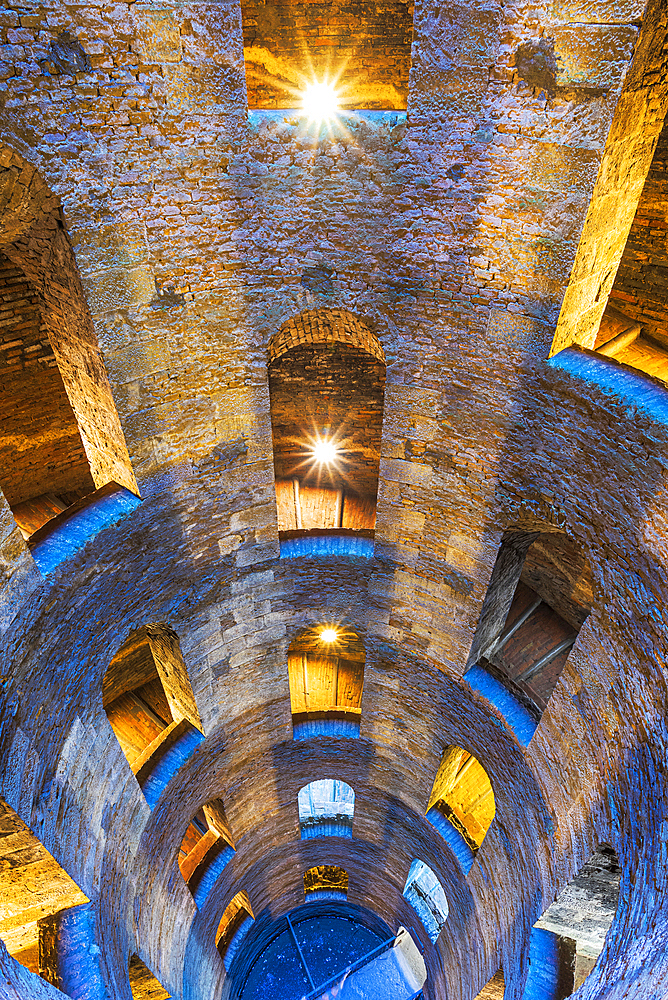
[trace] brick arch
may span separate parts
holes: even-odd
[[[37,169],[15,150],[5,144],[0,144],[0,244],[12,243],[21,237],[36,224],[48,219],[60,218],[60,200],[50,190]],[[55,228],[56,222],[52,221],[47,228]]]
[[[380,342],[364,322],[347,310],[339,309],[316,309],[305,311],[286,321],[271,338],[268,347],[270,362],[274,361],[293,348],[307,344],[329,343],[340,342],[359,348],[385,364],[385,356]]]

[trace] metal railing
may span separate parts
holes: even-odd
[[[396,935],[382,943],[351,964],[342,969],[303,998],[303,1000],[317,1000],[331,986],[335,984],[344,977],[361,968],[374,958],[395,945]],[[297,946],[310,982],[314,983],[303,958],[301,949]],[[422,994],[421,989],[408,1000],[415,1000]],[[292,931],[292,926],[288,918],[288,922]]]

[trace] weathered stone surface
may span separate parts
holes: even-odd
[[[635,6],[618,6],[612,20],[624,40],[578,77],[596,88],[558,85],[553,99],[517,72],[517,49],[538,38],[591,38],[610,17],[610,3],[418,5],[408,118],[364,113],[318,137],[302,123],[275,113],[246,115],[239,8],[231,4],[77,6],[64,2],[2,12],[4,251],[43,293],[54,341],[63,315],[77,317],[76,338],[59,340],[64,371],[93,415],[87,441],[99,444],[99,470],[124,468],[115,409],[144,500],[130,517],[101,533],[43,581],[3,508],[3,624],[0,765],[2,795],[82,888],[105,923],[98,940],[102,975],[112,998],[130,1000],[127,956],[137,953],[173,996],[224,998],[230,988],[214,940],[221,916],[238,891],[246,891],[257,920],[275,918],[303,901],[303,872],[326,862],[346,868],[350,899],[373,908],[393,926],[413,918],[402,889],[416,856],[431,867],[445,887],[451,914],[436,947],[422,934],[430,999],[469,1000],[503,967],[506,1000],[523,996],[531,926],[602,840],[615,846],[622,870],[622,901],[601,962],[584,987],[587,1000],[661,997],[666,983],[665,798],[666,635],[662,611],[668,600],[664,419],[619,382],[615,392],[544,362],[583,231],[558,343],[585,343],[609,287],[663,118],[665,13],[650,7],[631,70],[624,62]],[[374,559],[279,559],[266,348],[287,320],[319,309],[346,310],[374,331],[387,362]],[[518,526],[533,532],[558,526],[576,540],[592,566],[593,606],[529,747],[523,748],[500,714],[462,679],[503,533]],[[107,667],[132,631],[158,621],[176,632],[206,738],[150,811],[104,712],[102,689]],[[366,660],[360,738],[292,741],[286,650],[301,629],[325,621],[346,622],[364,638]],[[468,877],[424,814],[445,746],[474,753],[491,779],[497,812]],[[199,911],[176,862],[184,833],[201,805],[222,798],[237,851]],[[328,847],[299,838],[297,791],[313,779],[346,780],[356,794],[354,835]],[[85,275],[86,293],[116,406],[104,383],[60,215],[60,203]],[[92,69],[73,75],[48,60],[49,46],[65,32],[80,45]],[[22,1000],[38,994],[10,961],[12,985]]]

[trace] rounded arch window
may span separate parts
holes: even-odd
[[[304,875],[304,889],[306,901],[311,902],[319,900],[346,900],[348,890],[348,872],[340,866],[332,865],[322,865],[309,869]]]
[[[366,324],[347,311],[322,309],[305,312],[285,323],[269,343],[269,385],[279,532],[285,541],[295,532],[372,532],[374,528],[384,402],[385,362],[381,345]]]
[[[465,872],[471,867],[475,854],[481,845],[495,816],[495,802],[493,789],[487,773],[480,763],[471,753],[457,746],[447,746],[444,753],[434,782],[426,816],[452,846]]]
[[[447,919],[449,911],[447,899],[441,883],[431,868],[419,859],[415,859],[411,865],[405,886],[403,894],[419,916],[432,942],[436,942]]]
[[[310,839],[320,836],[335,836],[352,837],[355,792],[347,783],[334,779],[321,779],[312,782],[300,789],[298,796],[300,831],[302,839]]]
[[[356,632],[344,625],[324,623],[302,631],[290,644],[288,651],[288,667],[294,739],[305,739],[319,735],[359,737],[365,661],[365,645]]]

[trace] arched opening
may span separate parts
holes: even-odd
[[[133,1000],[170,1000],[171,996],[164,988],[159,981],[137,955],[132,955],[129,962],[129,981]]]
[[[0,449],[0,485],[22,533],[36,551],[50,532],[68,523],[84,507],[101,504],[93,523],[79,520],[78,533],[83,536],[106,525],[138,503],[136,483],[75,262],[56,201],[34,169],[16,153],[5,150],[3,181],[17,192],[26,185],[23,199],[14,197],[5,206],[0,243],[0,414],[5,432]],[[41,552],[35,551],[35,559],[43,573],[52,569],[52,559],[40,559]]]
[[[49,918],[65,910],[87,904],[89,900],[72,879],[9,805],[0,799],[0,870],[4,871],[0,883],[0,935],[9,953],[26,968],[50,981],[47,965],[49,960],[44,947],[44,934],[40,929]]]
[[[406,109],[413,29],[413,0],[396,0],[381,5],[371,0],[363,0],[352,7],[338,3],[315,4],[297,0],[245,0],[241,3],[248,108],[300,108],[306,91],[313,82],[332,84],[339,108],[355,108]]]
[[[614,919],[619,900],[621,872],[617,855],[613,848],[603,843],[594,853],[534,925],[530,945],[530,968],[525,997],[535,994],[534,986],[539,984],[547,1000],[564,1000],[582,985],[594,966],[603,949],[606,937]]]
[[[455,746],[450,746],[445,749],[434,783],[426,816],[453,847],[465,872],[469,870],[475,854],[481,845],[495,816],[495,803],[493,789],[487,773],[477,759],[467,751]]]
[[[342,625],[323,624],[303,631],[291,643],[288,650],[288,666],[294,739],[298,740],[320,735],[359,737],[365,658],[364,644],[356,632]]]
[[[346,900],[348,890],[348,875],[346,870],[339,866],[331,865],[322,865],[307,870],[304,875],[304,890],[306,902],[313,902],[321,900]]]
[[[580,232],[577,253],[570,272],[551,351],[553,355],[574,344],[591,349],[622,259],[647,178],[653,164],[658,142],[665,141],[666,101],[662,89],[663,75],[657,68],[655,44],[660,35],[656,32],[662,4],[647,6],[631,64],[628,68],[610,127],[606,134],[606,142],[585,220]],[[656,222],[646,215],[638,220],[646,229],[647,245],[641,260],[648,268],[644,274],[636,270],[631,287],[626,289],[625,303],[637,289],[646,290],[655,277],[661,282],[662,259],[665,252],[665,239],[661,232],[662,221],[661,196],[657,199],[660,215]],[[656,158],[657,172],[653,181],[660,189],[665,160],[665,145]],[[662,302],[658,313],[666,307]]]
[[[150,806],[155,804],[170,777],[203,740],[202,726],[177,636],[166,624],[151,624],[134,631],[113,658],[105,675],[102,688],[103,704],[109,722]]]
[[[383,412],[385,365],[381,346],[366,325],[344,310],[315,310],[292,319],[282,327],[269,344],[269,382],[279,531],[283,540],[306,533],[373,533],[375,522]]]
[[[216,881],[235,853],[234,846],[222,801],[215,798],[203,806],[194,816],[185,833],[179,853],[179,864],[181,873],[199,909],[203,906]]]
[[[344,782],[333,779],[322,779],[309,783],[298,792],[298,805],[301,839],[310,839],[321,836],[340,836],[352,838],[355,793],[351,787]]]
[[[79,429],[46,331],[42,322],[37,292],[22,270],[0,253],[0,298],[2,302],[3,340],[0,356],[0,414],[3,430],[0,446],[0,485],[24,537],[28,538],[49,519],[94,490],[95,486]]]
[[[421,860],[415,859],[411,865],[403,893],[405,897],[417,913],[431,941],[435,944],[446,921],[449,910],[446,896],[441,884],[433,871]]]
[[[668,285],[668,251],[664,234],[668,221],[665,193],[666,161],[668,157],[668,121],[665,121],[660,135],[615,277],[613,286],[593,346],[598,353],[668,382],[668,311],[666,304]]]
[[[590,611],[592,600],[592,578],[589,563],[578,545],[566,534],[558,532],[533,533],[510,530],[504,537],[492,574],[473,645],[471,660],[504,686],[536,723],[540,718],[554,689],[581,627]]]
[[[241,891],[235,895],[226,908],[220,921],[216,934],[216,945],[226,968],[229,973],[234,958],[253,923],[254,917],[250,902],[245,892]]]

